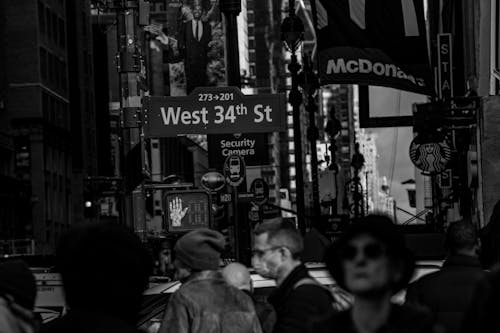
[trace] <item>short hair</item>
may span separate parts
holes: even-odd
[[[268,242],[276,246],[280,246],[288,248],[290,250],[293,259],[299,259],[303,251],[304,247],[303,240],[297,229],[291,224],[286,222],[278,221],[269,221],[261,224],[255,229],[254,233],[257,237],[262,234],[267,234],[268,238]]]
[[[477,231],[474,225],[467,221],[461,220],[463,221],[454,222],[449,225],[446,236],[446,246],[448,250],[454,252],[465,249],[470,249],[477,244]]]

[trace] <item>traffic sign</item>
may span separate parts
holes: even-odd
[[[198,190],[186,190],[184,191],[170,191],[165,194],[164,199],[166,210],[167,230],[170,232],[185,232],[200,228],[209,228],[211,219],[211,209],[210,196],[207,192]]]
[[[212,134],[235,133],[265,133],[277,131],[286,131],[286,98],[284,94],[273,94],[243,95],[237,87],[198,87],[188,96],[173,96],[166,97],[148,96],[143,98],[144,112],[144,133],[146,137],[173,137],[183,134]]]
[[[243,157],[236,155],[231,155],[226,158],[224,165],[224,173],[227,183],[232,186],[239,186],[243,182],[245,175],[246,170],[245,163]]]
[[[248,213],[248,217],[250,221],[255,222],[261,221],[260,210],[258,206],[252,206]]]
[[[252,200],[255,204],[260,205],[264,204],[268,201],[269,197],[269,187],[267,183],[264,179],[260,178],[257,178],[252,181],[250,188],[250,193],[251,191],[254,195],[254,199]]]

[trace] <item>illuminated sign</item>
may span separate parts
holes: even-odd
[[[183,191],[167,192],[164,197],[166,212],[167,230],[170,232],[185,232],[200,228],[209,228],[211,223],[211,206],[209,194],[204,191],[195,191],[189,190],[187,191]]]

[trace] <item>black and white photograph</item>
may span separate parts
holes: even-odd
[[[500,193],[500,65],[500,0],[0,0],[0,333],[8,333],[426,333],[500,333]]]

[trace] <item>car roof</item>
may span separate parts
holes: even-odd
[[[336,284],[327,269],[324,263],[306,263],[306,268],[307,266],[310,275],[323,285],[331,286]],[[411,279],[414,280],[419,278],[422,276],[437,270],[442,266],[442,261],[438,260],[426,260],[424,261],[417,261],[414,277]],[[169,282],[157,284],[146,290],[142,295],[153,295],[165,293],[173,293],[180,288],[181,284],[179,281],[171,281]],[[255,272],[252,268],[249,269],[253,285],[255,289],[271,287],[277,286],[274,280],[263,277]]]

